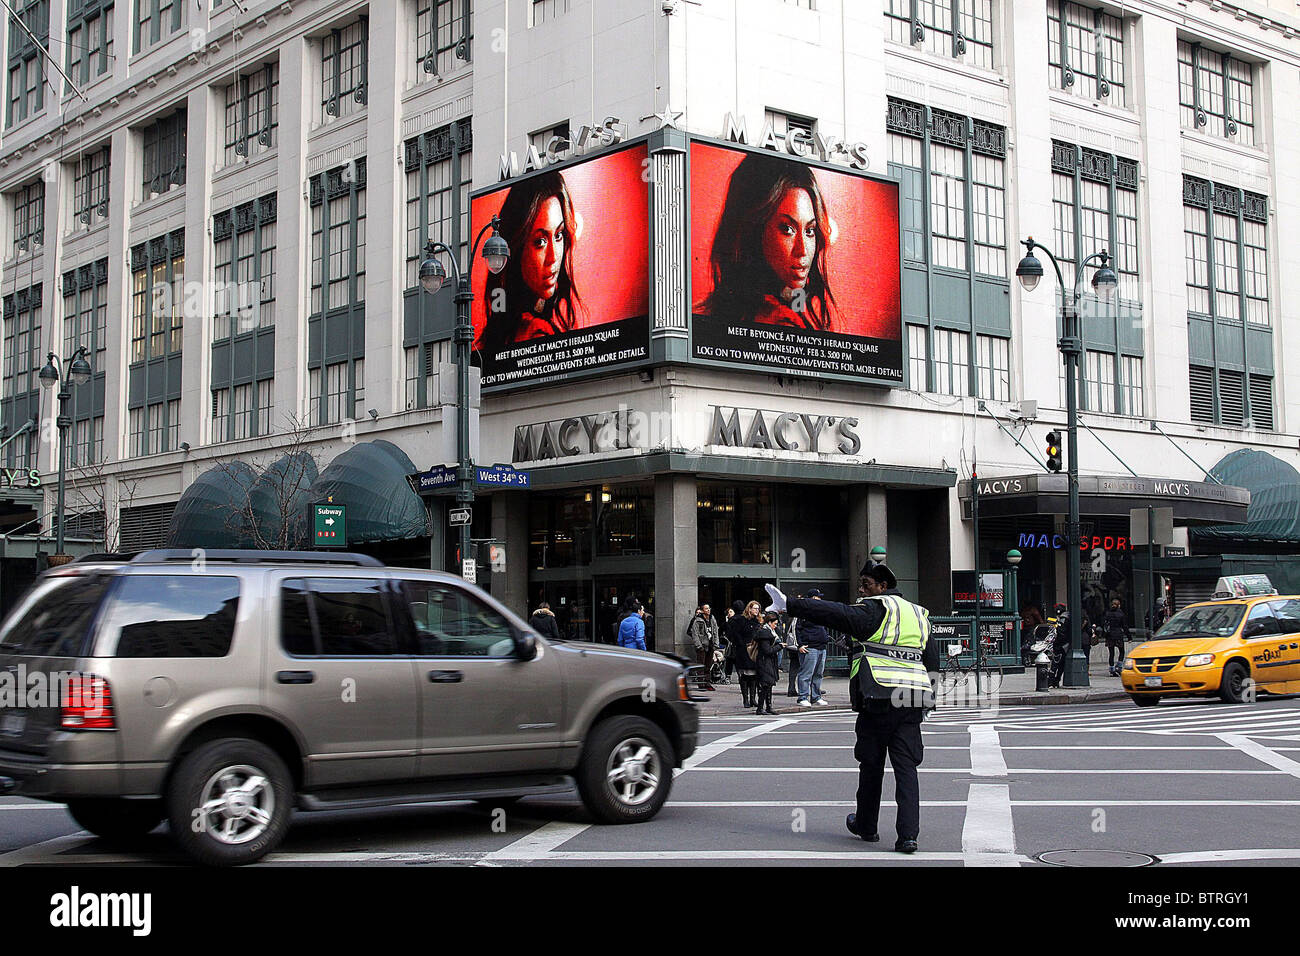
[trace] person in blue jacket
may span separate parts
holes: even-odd
[[[638,601],[631,607],[631,612],[624,617],[619,626],[618,635],[618,644],[623,647],[647,650],[645,639],[644,608]]]

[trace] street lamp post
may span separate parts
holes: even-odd
[[[1078,309],[1081,293],[1076,279],[1094,260],[1101,262],[1091,281],[1094,291],[1108,301],[1118,283],[1114,270],[1109,267],[1109,253],[1104,250],[1086,257],[1079,264],[1074,288],[1067,290],[1056,258],[1049,249],[1036,242],[1032,236],[1025,240],[1026,254],[1017,267],[1016,274],[1025,290],[1032,293],[1044,273],[1041,263],[1034,255],[1034,249],[1041,249],[1051,261],[1062,291],[1062,336],[1057,344],[1065,363],[1065,390],[1067,409],[1068,455],[1067,465],[1069,500],[1066,534],[1069,628],[1071,652],[1063,676],[1063,686],[1089,686],[1087,659],[1083,649],[1081,624],[1080,535],[1077,430],[1078,416],[1076,391],[1082,346]]]
[[[37,373],[41,385],[48,389],[58,383],[59,389],[57,395],[59,406],[56,422],[59,433],[59,465],[57,491],[56,518],[57,522],[55,564],[67,563],[68,557],[64,552],[65,530],[65,488],[67,453],[67,432],[73,423],[67,412],[67,403],[72,397],[71,388],[85,384],[92,378],[93,370],[85,357],[88,351],[85,347],[80,347],[60,364],[55,352],[48,353],[47,364]],[[65,370],[67,374],[61,374],[61,369]]]
[[[436,255],[446,252],[452,264],[452,279],[455,285],[456,326],[454,336],[454,356],[458,379],[458,484],[456,501],[459,506],[472,509],[475,498],[474,485],[474,466],[470,445],[469,409],[470,401],[469,373],[473,335],[471,308],[473,297],[471,282],[472,263],[485,234],[491,228],[492,234],[483,245],[482,255],[491,273],[498,274],[505,268],[510,252],[508,245],[500,235],[500,217],[494,216],[476,237],[471,250],[469,271],[462,275],[457,260],[457,254],[445,244],[431,240],[426,243],[425,258],[419,269],[419,280],[426,293],[434,294],[440,290],[448,275]],[[459,547],[462,575],[470,547],[472,527],[467,523],[460,525]]]

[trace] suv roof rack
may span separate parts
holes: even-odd
[[[330,552],[220,549],[152,549],[135,553],[126,559],[131,563],[163,563],[182,562],[189,563],[199,559],[206,561],[258,564],[263,563],[317,564],[343,566],[374,567],[384,567],[384,563],[369,555],[347,552]]]

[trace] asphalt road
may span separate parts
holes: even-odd
[[[284,844],[261,865],[742,865],[771,861],[794,865],[1039,866],[1038,854],[1059,849],[1126,851],[1155,855],[1161,865],[1295,865],[1300,859],[1300,699],[1267,699],[1235,707],[1214,702],[1175,702],[1140,710],[1127,702],[1066,707],[1013,707],[990,711],[940,709],[924,725],[921,852],[909,857],[893,853],[892,777],[887,777],[879,844],[868,845],[847,835],[843,822],[856,788],[851,712],[811,712],[774,718],[736,717],[704,718],[701,750],[677,776],[669,803],[654,821],[634,827],[593,826],[574,796],[531,798],[499,813],[467,803],[405,807],[386,811],[299,814]],[[0,799],[0,866],[184,863],[161,827],[128,853],[80,830],[62,807],[14,798]]]

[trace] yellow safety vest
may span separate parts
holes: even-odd
[[[922,653],[929,639],[931,630],[928,610],[897,595],[886,595],[872,598],[881,602],[885,613],[882,623],[872,636],[858,645],[862,652],[851,664],[851,680],[858,680],[862,659],[867,661],[870,680],[862,682],[862,690],[867,697],[889,697],[894,690],[913,691],[924,694],[931,690],[930,680],[922,659]]]

